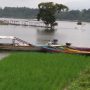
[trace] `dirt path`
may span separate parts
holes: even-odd
[[[11,54],[8,52],[0,52],[0,60],[4,59],[3,58],[8,56],[9,55]]]

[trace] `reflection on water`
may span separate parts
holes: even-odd
[[[43,44],[43,45],[47,43],[48,43],[49,40],[53,40],[55,37],[55,30],[52,30],[52,31],[48,29],[37,29],[37,43],[39,44]]]
[[[55,31],[46,30],[45,28],[36,27],[26,26],[21,26],[5,25],[0,25],[0,35],[13,36],[15,36],[24,40],[33,44],[46,44],[49,40],[58,39],[58,43],[62,44],[66,44],[64,43],[69,42],[73,44],[71,45],[77,46],[90,47],[90,29],[89,31],[90,27],[90,23],[86,23],[85,21],[82,25],[77,25],[76,22],[60,21],[56,21],[58,22],[58,26],[56,27]],[[0,41],[1,43],[1,39]]]

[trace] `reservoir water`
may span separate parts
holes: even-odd
[[[62,45],[63,45],[67,42],[71,43],[73,46],[84,47],[90,47],[90,23],[84,22],[83,21],[82,25],[77,25],[77,22],[65,21],[56,21],[58,22],[58,26],[55,27],[55,31],[54,32],[46,31],[45,28],[36,27],[28,26],[23,26],[7,25],[0,25],[0,35],[2,36],[6,35],[4,36],[15,36],[26,41],[36,45],[42,45],[46,44],[49,40],[58,39],[58,43]],[[0,38],[0,43],[3,42],[8,42],[6,41],[2,41]]]

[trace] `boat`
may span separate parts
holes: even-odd
[[[79,21],[78,20],[77,25],[82,25],[82,23],[83,22]]]
[[[63,45],[63,47],[68,47],[66,48],[76,50],[85,51],[90,51],[90,48],[88,47],[82,47],[72,46],[71,43],[65,43],[67,44]]]
[[[63,49],[65,48],[61,47],[57,48],[56,46],[42,46],[42,51],[45,52],[56,52],[57,53],[65,51]]]
[[[75,54],[88,55],[90,55],[90,51],[85,51],[81,50],[83,51],[75,49],[66,48],[66,53]]]
[[[0,36],[0,39],[6,39],[4,40],[10,39],[11,40],[11,44],[10,42],[8,43],[0,43],[0,51],[40,51],[41,49],[41,47],[33,45],[21,39],[14,36]]]
[[[68,48],[76,50],[85,51],[90,51],[90,48],[88,47],[81,47],[72,46],[68,47]]]
[[[55,47],[49,46],[42,46],[42,51],[44,52],[57,53],[62,53],[75,54],[81,54],[90,55],[90,51],[84,51],[82,50],[83,51],[79,50],[70,48],[62,46],[57,46],[59,47],[55,46],[57,47],[53,46]]]

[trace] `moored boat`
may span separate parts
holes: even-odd
[[[72,46],[68,47],[68,48],[76,50],[85,51],[90,51],[90,48],[88,47],[79,47]]]
[[[42,46],[42,51],[46,52],[57,53],[63,53],[76,54],[81,54],[90,55],[90,51],[85,51],[81,50],[83,51],[79,50],[70,48],[61,46],[59,47],[46,46]]]
[[[0,36],[0,39],[11,39],[13,41],[10,43],[0,43],[0,52],[1,50],[8,51],[40,51],[41,49],[41,47],[33,45],[19,38],[12,36]]]
[[[62,48],[58,47],[60,48],[49,46],[42,46],[42,51],[45,52],[54,52],[58,53],[63,52],[63,48],[64,50],[63,46]]]
[[[80,54],[84,55],[82,54],[89,55],[90,55],[90,51],[85,51],[81,50],[83,51],[75,49],[66,48],[67,53],[76,54]]]
[[[63,46],[68,48],[71,49],[83,51],[90,51],[90,48],[88,47],[82,47],[72,46],[71,43],[67,43]]]

